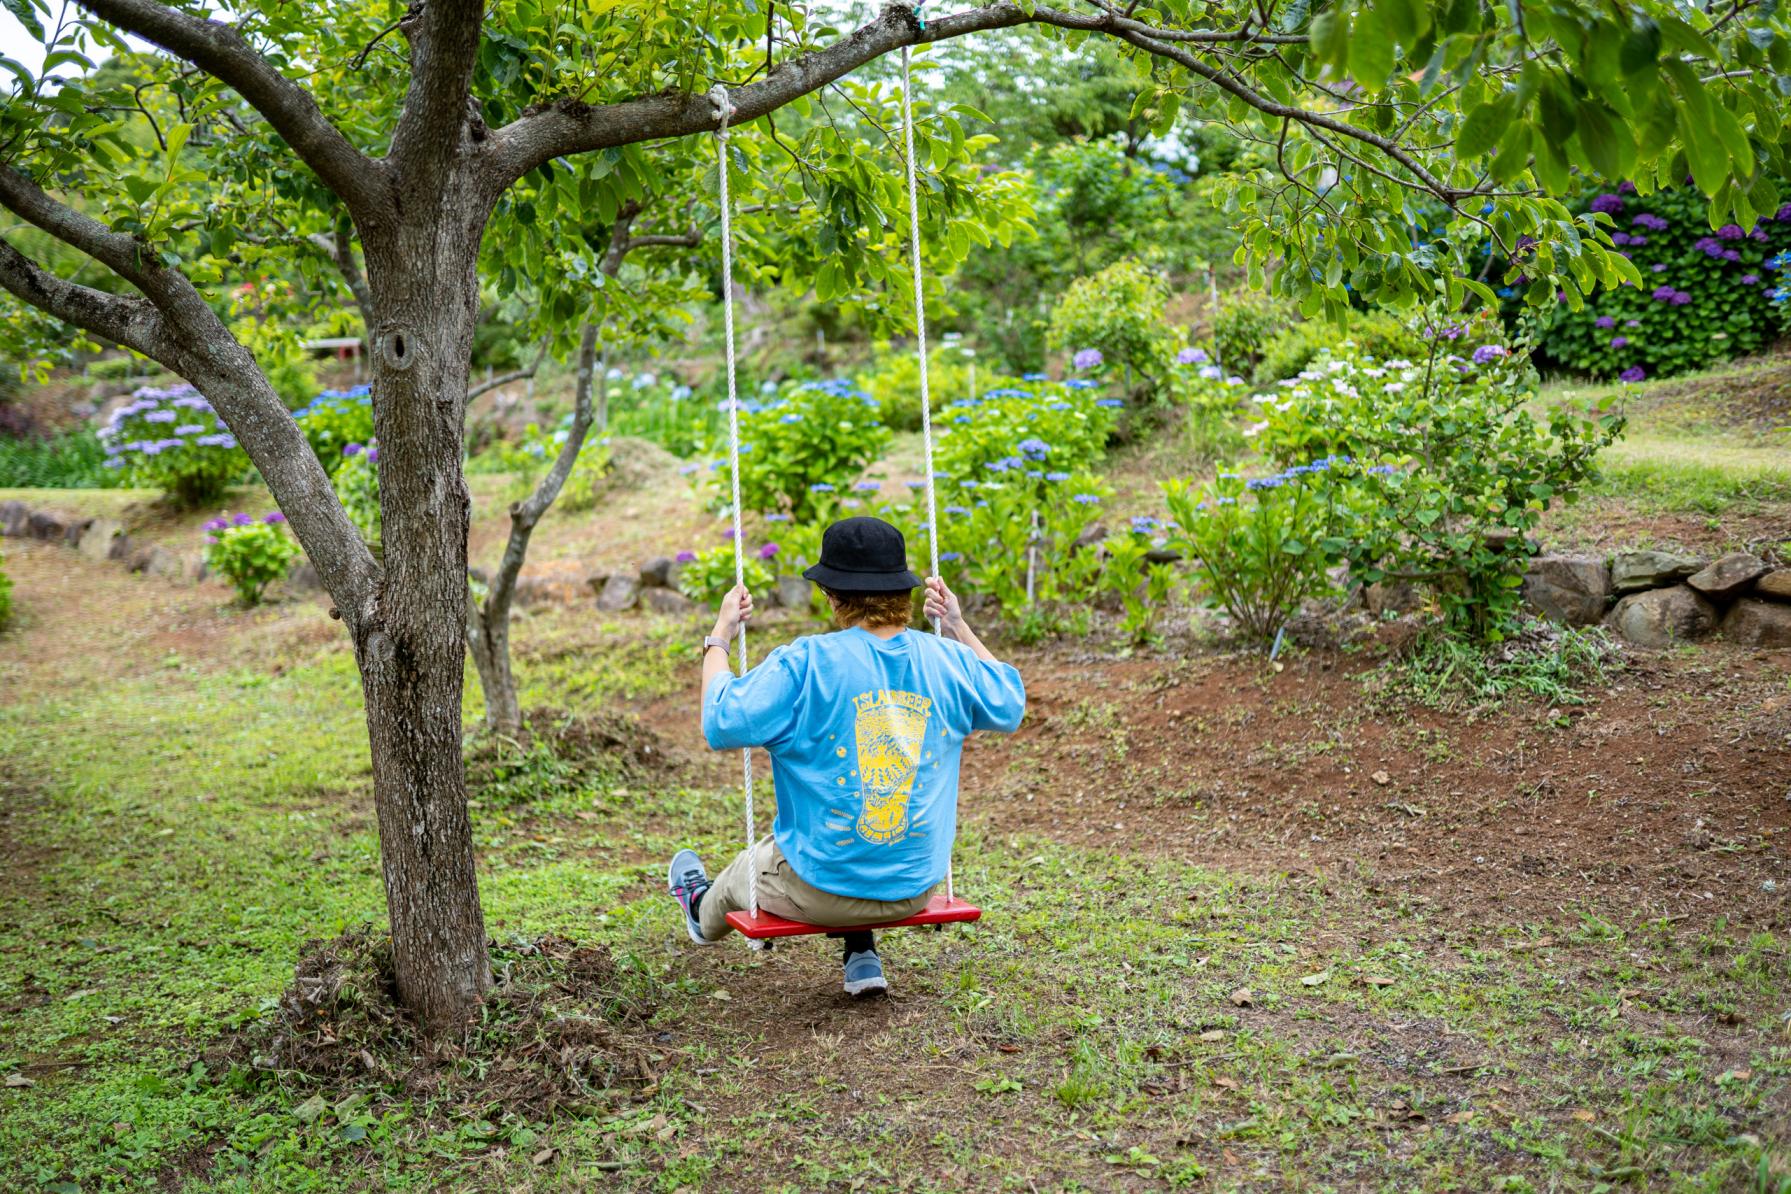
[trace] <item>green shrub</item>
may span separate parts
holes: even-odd
[[[715,403],[698,399],[692,388],[663,373],[645,371],[629,375],[619,368],[611,368],[598,383],[606,388],[607,430],[608,435],[641,438],[655,443],[678,457],[690,457],[725,434],[725,414]]]
[[[885,344],[871,368],[856,375],[857,384],[876,401],[880,420],[889,427],[913,432],[921,427],[919,399],[919,363],[914,351],[892,350]],[[929,351],[929,388],[935,413],[947,403],[970,395],[969,364],[961,349],[942,346]],[[996,380],[984,372],[979,379],[979,389]]]
[[[683,594],[707,608],[716,609],[725,595],[734,587],[736,578],[734,548],[730,542],[699,552],[680,552],[678,558],[681,568],[678,579],[678,588]],[[743,569],[746,588],[761,600],[774,581],[767,561],[777,554],[775,550],[764,556],[764,547],[747,553]]]
[[[1481,319],[1474,328],[1440,327],[1425,362],[1380,365],[1350,352],[1320,359],[1313,378],[1266,398],[1258,438],[1262,452],[1286,471],[1252,485],[1314,483],[1331,493],[1330,549],[1363,585],[1390,579],[1421,581],[1435,592],[1450,629],[1494,642],[1506,637],[1515,622],[1526,559],[1532,549],[1527,537],[1552,503],[1573,501],[1595,474],[1595,457],[1623,431],[1623,416],[1559,405],[1540,418],[1527,408],[1535,392],[1527,361],[1486,337],[1493,321]],[[1467,359],[1457,353],[1478,342]]]
[[[294,415],[318,460],[332,475],[348,457],[343,452],[350,445],[365,445],[375,437],[370,386],[362,385],[346,390],[325,390]]]
[[[1163,487],[1168,507],[1179,531],[1169,542],[1191,560],[1195,581],[1208,602],[1225,610],[1247,637],[1261,641],[1271,640],[1299,609],[1302,600],[1329,591],[1327,571],[1336,547],[1334,536],[1339,526],[1332,494],[1301,473],[1248,480],[1235,473],[1220,473],[1210,485],[1198,489],[1186,481],[1168,481]]]
[[[112,381],[123,380],[140,375],[150,370],[159,370],[160,366],[133,355],[128,355],[99,359],[88,363],[84,371],[89,378],[98,381]]]
[[[117,409],[98,435],[110,454],[104,464],[119,471],[127,485],[160,489],[176,505],[190,509],[218,499],[229,486],[243,480],[251,467],[247,456],[204,397],[191,385],[180,383],[168,388],[142,387],[133,393],[133,401]]]
[[[1060,383],[1034,379],[1023,386],[1000,385],[977,396],[948,402],[936,422],[935,471],[950,481],[1014,480],[1036,472],[1030,479],[1042,483],[1047,474],[1065,474],[1090,470],[1102,460],[1122,400],[1102,396],[1098,387],[1083,378]]]
[[[1071,283],[1050,316],[1046,340],[1052,349],[1078,353],[1077,369],[1118,368],[1129,372],[1128,383],[1136,388],[1153,388],[1175,350],[1175,342],[1166,320],[1167,288],[1159,275],[1135,260],[1127,259]],[[1082,354],[1092,349],[1096,355],[1091,364],[1082,363]]]
[[[216,518],[206,524],[208,546],[206,556],[208,567],[226,578],[233,586],[244,606],[254,606],[260,602],[267,586],[285,576],[301,549],[283,530],[284,516],[276,511],[259,520],[243,513]]]
[[[231,324],[231,332],[254,356],[270,386],[289,408],[297,406],[317,391],[316,367],[303,346],[299,331],[283,320],[260,318],[250,315]]]
[[[107,450],[94,431],[84,428],[45,439],[30,438],[18,439],[0,438],[0,488],[101,488],[118,486],[124,479],[120,469],[106,467]]]
[[[1226,378],[1204,348],[1193,346],[1181,349],[1168,376],[1168,391],[1172,404],[1183,409],[1183,427],[1189,454],[1197,461],[1212,463],[1235,458],[1244,450],[1245,442],[1239,422],[1240,407],[1245,398],[1241,379],[1235,375]]]
[[[1791,205],[1757,221],[1750,231],[1732,223],[1711,231],[1708,202],[1693,186],[1668,188],[1644,197],[1625,190],[1588,197],[1584,206],[1613,220],[1612,238],[1640,271],[1643,283],[1598,292],[1576,313],[1564,303],[1556,305],[1538,354],[1575,372],[1632,380],[1685,372],[1719,360],[1760,350],[1786,327],[1787,305],[1774,302],[1771,259],[1791,248]],[[1515,301],[1522,282],[1500,290]]]
[[[4,569],[4,555],[0,553],[0,630],[4,630],[11,620],[13,611],[12,596],[12,582]]]
[[[1231,373],[1248,376],[1262,358],[1266,344],[1298,318],[1289,303],[1260,291],[1239,290],[1224,296],[1211,319],[1211,338],[1220,366]]]
[[[382,523],[377,466],[378,449],[375,443],[364,445],[351,443],[339,453],[339,462],[331,479],[332,487],[349,518],[368,545],[379,545],[382,541]]]
[[[809,520],[827,495],[838,491],[881,455],[891,433],[878,419],[875,399],[845,380],[799,383],[769,403],[742,399],[739,413],[742,504],[746,509],[762,512],[786,512],[798,520]],[[718,479],[716,505],[725,506],[731,498],[731,474],[724,428],[709,449],[717,458],[710,468]]]
[[[1387,311],[1352,312],[1346,325],[1338,325],[1322,319],[1295,323],[1285,326],[1271,337],[1255,367],[1254,378],[1259,385],[1295,377],[1306,369],[1325,350],[1352,344],[1364,354],[1380,361],[1426,355],[1423,339],[1410,329],[1405,321]]]
[[[1152,538],[1162,527],[1152,517],[1133,518],[1130,529],[1106,538],[1102,545],[1105,560],[1100,576],[1100,590],[1114,594],[1120,599],[1122,612],[1121,630],[1133,643],[1144,644],[1155,639],[1155,620],[1170,596],[1176,581],[1176,575],[1169,563],[1150,560],[1150,552],[1166,543],[1162,538]]]

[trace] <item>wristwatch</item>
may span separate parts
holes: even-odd
[[[703,641],[703,653],[706,657],[707,650],[713,647],[719,647],[726,653],[729,649],[729,643],[727,639],[711,635],[705,635]]]

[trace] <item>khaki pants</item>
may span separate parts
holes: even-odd
[[[750,850],[744,850],[716,877],[699,907],[700,927],[705,938],[716,941],[732,930],[725,919],[727,913],[749,908],[749,866],[758,866],[758,900],[761,910],[783,918],[826,927],[846,929],[903,919],[923,909],[931,898],[931,889],[905,901],[881,901],[841,896],[816,889],[797,876],[771,836],[766,836]]]

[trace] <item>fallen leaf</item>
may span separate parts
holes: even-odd
[[[1222,1150],[1222,1157],[1225,1164],[1229,1166],[1235,1166],[1239,1164],[1240,1160],[1237,1154],[1228,1148]]]
[[[1309,975],[1304,976],[1299,980],[1303,986],[1313,987],[1322,984],[1332,976],[1329,969]]]
[[[314,1095],[294,1108],[293,1116],[302,1123],[312,1123],[321,1117],[328,1109],[329,1105],[322,1095]]]
[[[1544,936],[1533,941],[1516,943],[1508,947],[1508,951],[1514,953],[1521,953],[1551,947],[1556,944],[1556,938],[1549,936]]]
[[[1367,984],[1374,987],[1387,987],[1395,984],[1395,980],[1389,976],[1374,975],[1364,977],[1363,981]]]
[[[98,993],[98,988],[88,988],[78,990],[64,997],[65,1001],[75,1001]]]
[[[15,1073],[8,1073],[5,1077],[5,1086],[11,1088],[26,1088],[34,1086],[35,1082],[21,1074]]]
[[[1382,770],[1377,770],[1371,774],[1371,778],[1377,785],[1384,786],[1388,785],[1391,781],[1388,771]]]
[[[1212,1080],[1214,1085],[1229,1090],[1235,1091],[1241,1089],[1240,1084],[1234,1079],[1223,1076],[1215,1076]]]
[[[534,1154],[532,1158],[533,1163],[537,1166],[543,1166],[549,1163],[555,1155],[556,1151],[553,1147],[547,1147]]]
[[[1224,1031],[1215,1029],[1206,1031],[1199,1034],[1199,1041],[1210,1043],[1223,1041],[1226,1035]]]
[[[731,1001],[731,995],[724,989],[716,989],[710,993],[709,997],[714,1000],[723,1001]]]
[[[1465,1110],[1453,1114],[1447,1117],[1447,1123],[1459,1125],[1465,1124],[1472,1120],[1475,1116],[1475,1112],[1469,1110]]]
[[[1585,1109],[1579,1109],[1572,1112],[1572,1119],[1582,1122],[1593,1122],[1596,1118],[1595,1112]]]
[[[1752,1076],[1750,1069],[1736,1069],[1725,1072],[1718,1077],[1719,1084],[1730,1081],[1737,1081],[1744,1082],[1750,1080]]]
[[[997,1045],[997,1051],[1004,1053],[1017,1053],[1021,1051],[1021,1046],[1013,1043],[1002,1043]]]
[[[1229,997],[1231,1003],[1238,1007],[1243,1008],[1253,1006],[1255,998],[1253,993],[1248,987],[1242,987],[1233,991]]]

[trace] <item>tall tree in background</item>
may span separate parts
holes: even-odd
[[[1638,278],[1594,222],[1574,220],[1556,199],[1574,168],[1647,186],[1690,172],[1724,215],[1745,221],[1775,202],[1762,165],[1783,171],[1786,133],[1774,75],[1791,67],[1783,13],[1738,2],[1717,18],[1662,2],[1483,6],[1477,2],[1163,3],[1143,13],[996,3],[921,22],[912,6],[890,6],[863,27],[841,33],[794,7],[688,0],[571,7],[524,0],[488,11],[479,2],[243,4],[229,25],[153,0],[81,0],[82,19],[43,31],[47,72],[81,65],[93,44],[121,50],[120,30],[160,46],[183,66],[162,72],[185,117],[148,153],[116,133],[124,96],[16,71],[13,97],[0,117],[0,206],[114,273],[131,290],[115,294],[59,275],[0,237],[0,284],[21,302],[159,361],[200,388],[250,454],[317,568],[354,643],[366,705],[398,993],[434,1029],[464,1025],[490,983],[459,746],[469,501],[461,466],[467,368],[478,311],[480,246],[494,209],[526,181],[543,207],[590,206],[606,217],[656,188],[649,144],[713,130],[712,84],[727,84],[737,126],[812,111],[830,84],[898,48],[1030,24],[1115,40],[1150,84],[1134,107],[1153,129],[1168,129],[1185,106],[1270,143],[1274,167],[1238,179],[1231,193],[1253,270],[1274,257],[1291,263],[1275,279],[1313,311],[1345,303],[1346,288],[1394,303],[1491,292],[1436,246],[1415,247],[1400,213],[1409,195],[1424,195],[1517,254],[1540,300]],[[365,266],[385,549],[381,563],[361,543],[287,409],[216,310],[232,240],[273,232],[274,199],[301,192],[352,223]],[[878,252],[905,218],[899,169],[840,136],[782,187],[787,199],[808,193],[822,212],[815,288],[822,299],[902,282],[901,258]],[[965,153],[961,122],[934,110],[916,138],[923,159],[941,165]],[[951,189],[928,174],[928,238],[968,252],[970,234],[949,221]],[[259,152],[183,154],[195,129],[232,118]],[[178,200],[195,172],[235,184],[232,201],[189,211]],[[34,25],[44,0],[7,0]]]

